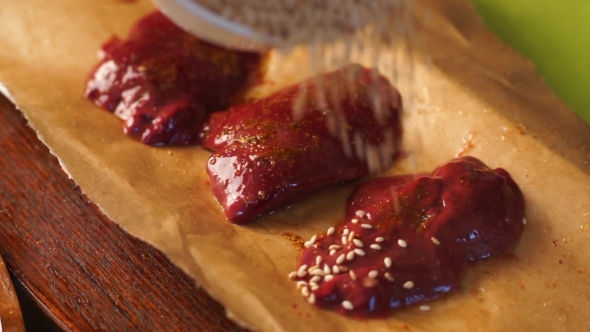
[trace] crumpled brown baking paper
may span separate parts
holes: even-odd
[[[225,306],[232,318],[254,329],[264,331],[334,330],[349,331],[397,330],[407,326],[412,331],[590,331],[590,232],[583,232],[580,226],[590,224],[590,130],[567,109],[544,85],[531,64],[514,53],[483,28],[466,0],[425,0],[415,2],[422,13],[418,16],[415,83],[418,93],[416,107],[406,115],[406,149],[417,154],[400,162],[388,173],[395,174],[408,173],[417,165],[417,171],[431,171],[435,166],[461,153],[476,156],[492,167],[505,167],[522,187],[526,199],[528,223],[513,256],[490,260],[468,270],[460,293],[431,303],[430,313],[412,309],[400,311],[383,320],[360,321],[343,317],[329,311],[319,310],[304,301],[286,275],[295,268],[298,252],[280,233],[290,230],[306,238],[341,221],[350,187],[344,187],[243,227],[227,223],[209,191],[204,164],[209,153],[198,148],[150,148],[123,135],[120,120],[83,99],[84,82],[96,60],[100,44],[113,34],[124,36],[134,21],[154,8],[146,1],[129,2],[62,0],[4,0],[0,9],[0,81],[42,139],[84,191],[115,223],[158,248]],[[270,64],[269,78],[279,85],[297,81],[305,70],[302,60],[295,55]]]

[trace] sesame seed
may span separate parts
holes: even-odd
[[[330,274],[331,270],[331,268],[326,264],[325,264],[323,269],[324,273],[329,274]]]
[[[304,277],[307,273],[307,267],[309,266],[305,265],[304,265],[300,266],[300,267],[297,272],[297,276],[300,277]]]
[[[387,268],[390,268],[392,264],[392,262],[391,258],[387,257],[384,259],[384,263]]]
[[[373,228],[371,224],[361,224],[361,227],[367,229],[371,229]]]
[[[333,249],[329,252],[329,254],[330,256],[335,254],[337,251]]]
[[[307,248],[311,247],[315,242],[317,237],[317,235],[314,235],[310,240],[305,242],[304,245]]]
[[[309,282],[312,283],[318,283],[316,282],[321,280],[321,277],[319,276],[315,276],[311,278]]]
[[[376,250],[381,250],[381,246],[377,244],[372,244],[371,243],[370,248]]]
[[[434,237],[431,237],[431,240],[434,244],[439,245],[440,245],[440,243],[438,239]]]
[[[289,280],[290,279],[295,279],[293,278],[297,277],[297,271],[292,271],[294,272],[290,272],[288,275]]]
[[[394,282],[394,279],[392,275],[388,272],[387,271],[384,275],[386,279],[390,281],[390,282]]]
[[[365,252],[362,249],[356,248],[354,249],[354,253],[360,256],[365,256]]]
[[[340,272],[340,270],[338,266],[336,265],[335,264],[332,268],[332,273],[335,274],[339,274]]]
[[[316,299],[315,294],[311,294],[308,298],[307,300],[310,304],[314,304]]]
[[[365,211],[361,210],[357,210],[355,213],[356,216],[360,218],[361,218],[365,215]]]
[[[426,305],[423,305],[418,308],[422,311],[430,311],[431,309],[431,307]]]
[[[363,247],[364,245],[362,241],[358,239],[353,239],[353,243],[358,247]]]
[[[318,268],[318,269],[313,270],[309,272],[311,274],[309,275],[318,276],[325,276],[326,273],[321,269]]]
[[[306,286],[304,286],[301,290],[301,292],[304,297],[308,297],[310,295],[309,288]]]
[[[329,274],[324,277],[324,281],[327,282],[333,279],[335,277],[331,274]]]
[[[336,250],[340,249],[340,246],[338,245],[332,245],[328,248],[331,250]]]
[[[347,253],[346,258],[346,259],[350,261],[354,259],[355,253],[354,251],[351,251]]]
[[[341,264],[343,261],[344,263],[344,261],[346,257],[346,256],[344,253],[342,254],[336,259],[336,263],[339,264]]]
[[[358,219],[354,218],[350,221],[354,224],[357,224],[358,223]]]
[[[352,269],[351,271],[350,269],[349,274],[352,280],[356,280],[356,275]]]
[[[296,283],[297,289],[299,289],[304,286],[307,286],[307,282],[303,281],[299,281]]]
[[[349,234],[348,238],[348,242],[351,242],[354,238],[356,235],[354,231],[353,231]]]
[[[375,239],[376,240],[374,241],[379,243],[384,241],[384,238],[382,237],[378,237]]]
[[[407,246],[407,242],[401,239],[398,240],[398,245],[403,248],[406,248]]]
[[[376,278],[378,274],[378,271],[377,270],[373,270],[369,272],[368,275],[371,278]]]
[[[316,265],[319,265],[321,263],[322,259],[322,258],[321,256],[317,256],[316,259]]]
[[[525,217],[523,217],[522,222],[522,223],[526,225],[527,223],[527,221]]]
[[[310,272],[314,270],[319,269],[319,266],[317,265],[313,265],[315,266],[312,266],[307,269],[309,273]]]
[[[327,235],[331,235],[334,234],[335,230],[335,229],[334,227],[330,227],[327,231]]]
[[[347,243],[347,238],[346,236],[342,236],[342,239],[341,240],[343,245],[346,245]]]
[[[408,281],[404,283],[403,286],[404,288],[408,289],[412,289],[414,287],[414,283],[412,281]]]
[[[343,235],[348,235],[349,234],[349,230],[347,227],[345,230],[344,228]]]
[[[353,304],[349,301],[343,301],[342,303],[342,307],[343,307],[347,310],[353,310],[354,308]]]
[[[319,285],[314,283],[315,284],[310,284],[310,287],[312,291],[315,291],[319,289]]]

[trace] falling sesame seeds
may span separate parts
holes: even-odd
[[[352,280],[356,280],[356,278],[357,280],[356,275],[353,270],[349,270],[349,274]]]
[[[348,235],[349,234],[349,230],[347,227],[345,230],[344,228],[343,235]]]
[[[398,240],[398,245],[403,248],[406,248],[407,246],[407,242],[401,239]]]
[[[340,246],[338,245],[332,245],[328,248],[331,250],[336,250],[340,249]]]
[[[431,307],[426,305],[423,305],[418,308],[422,311],[430,311],[431,309]]]
[[[351,251],[346,254],[346,258],[349,262],[350,261],[354,259],[355,253],[354,251]]]
[[[354,224],[357,224],[359,220],[355,218],[354,218],[350,221]]]
[[[332,273],[335,274],[339,274],[340,272],[340,270],[338,266],[336,265],[335,264],[332,268]]]
[[[300,267],[297,272],[297,276],[300,277],[304,277],[307,273],[307,268],[308,266],[304,264],[305,265],[300,266]]]
[[[343,245],[346,245],[347,243],[347,238],[346,236],[342,236],[342,237],[341,241]]]
[[[355,248],[353,252],[357,255],[361,256],[365,256],[365,252],[361,249],[357,248]]]
[[[368,275],[371,278],[376,278],[378,276],[378,272],[377,270],[373,270],[369,272]]]
[[[332,249],[329,253],[330,256],[334,255],[334,253],[335,255],[337,251],[334,249]]]
[[[390,268],[392,264],[392,262],[391,258],[387,257],[385,258],[384,259],[384,263],[387,268]]]
[[[336,259],[336,263],[339,264],[341,264],[343,261],[344,263],[344,261],[346,257],[346,256],[344,253],[342,254]]]
[[[290,272],[288,276],[289,279],[295,279],[293,278],[297,277],[297,271],[292,271],[294,272]]]
[[[310,304],[314,304],[316,300],[315,294],[311,294],[308,298],[307,300]]]
[[[382,237],[378,237],[375,239],[375,243],[376,242],[380,243],[384,241],[384,238]]]
[[[361,210],[357,210],[355,213],[356,216],[360,218],[361,218],[366,214],[365,211]]]
[[[301,292],[304,297],[308,297],[310,295],[309,288],[306,286],[304,286],[301,290]]]
[[[361,224],[361,227],[367,229],[371,229],[373,228],[371,224]]]
[[[343,301],[342,303],[342,307],[346,309],[347,310],[353,310],[354,308],[353,304],[349,301]]]
[[[363,242],[359,239],[353,239],[353,243],[358,247],[362,247],[364,246]]]
[[[353,231],[349,234],[348,238],[348,242],[351,242],[354,238],[356,235],[354,231]]]
[[[527,223],[527,221],[525,217],[523,217],[522,222],[525,226]]]
[[[319,276],[315,276],[311,278],[309,282],[312,283],[318,283],[316,282],[321,280],[321,277]]]
[[[403,286],[404,288],[408,289],[412,289],[414,286],[414,282],[412,281],[408,281],[404,283]]]
[[[394,279],[392,275],[388,272],[387,271],[384,275],[386,279],[390,281],[390,282],[394,282]]]
[[[434,244],[439,245],[440,245],[440,243],[438,239],[434,237],[431,237],[431,240]]]
[[[329,274],[324,277],[324,282],[327,282],[333,279],[335,277],[331,274]]]
[[[334,234],[335,230],[335,229],[334,227],[330,227],[327,231],[327,235],[331,235]]]
[[[377,244],[372,244],[371,243],[370,248],[376,250],[381,250],[381,246]]]
[[[321,263],[322,259],[322,257],[318,255],[316,258],[316,265],[319,265]]]

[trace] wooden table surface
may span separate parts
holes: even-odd
[[[226,318],[223,308],[202,290],[198,289],[186,275],[173,265],[156,249],[128,235],[99,211],[61,169],[57,161],[26,124],[26,120],[5,98],[0,98],[0,250],[17,288],[24,290],[26,301],[30,301],[51,319],[45,320],[56,326],[42,326],[40,330],[92,331],[240,331],[238,327]],[[30,331],[31,321],[39,319],[25,316],[25,323]]]

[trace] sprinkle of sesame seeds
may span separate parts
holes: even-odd
[[[339,264],[341,264],[343,261],[344,263],[344,261],[346,257],[346,256],[344,253],[342,254],[336,259],[336,263]]]
[[[358,219],[354,218],[350,221],[354,224],[357,224],[358,223]]]
[[[357,210],[355,213],[356,216],[360,218],[361,218],[365,215],[365,211],[361,210]]]
[[[346,258],[349,261],[353,260],[355,255],[355,252],[353,251],[351,251],[347,253]]]
[[[335,277],[331,274],[329,274],[324,277],[324,282],[327,282],[333,279]]]
[[[314,235],[310,240],[305,242],[304,245],[307,248],[311,247],[315,242],[317,238],[317,235]]]
[[[350,269],[349,274],[352,280],[356,280],[356,275],[352,269],[351,271]]]
[[[422,311],[430,311],[431,309],[431,307],[426,305],[423,305],[418,308]]]
[[[440,243],[438,239],[434,237],[431,237],[431,240],[434,244],[439,245],[440,245]]]
[[[368,275],[371,278],[376,278],[378,274],[378,271],[377,270],[373,270],[369,272]]]
[[[361,227],[367,229],[371,229],[373,228],[371,224],[361,224]]]
[[[381,246],[377,244],[372,244],[371,243],[370,248],[376,250],[381,250]]]
[[[335,230],[335,229],[334,227],[330,227],[327,231],[327,235],[331,235],[334,234]]]
[[[392,261],[390,257],[386,257],[384,260],[384,263],[387,268],[390,268],[392,264]]]
[[[289,279],[295,279],[293,278],[297,277],[297,271],[292,271],[294,272],[290,272],[288,276]]]
[[[414,285],[413,281],[408,281],[404,283],[403,286],[403,287],[407,289],[411,289],[415,286]]]
[[[527,223],[527,221],[525,217],[523,217],[522,222],[522,223],[526,225]]]
[[[358,247],[363,247],[364,245],[362,241],[358,239],[353,239],[353,243]]]
[[[310,287],[312,291],[315,291],[319,289],[319,285],[315,283],[314,284],[310,284]]]
[[[348,235],[349,234],[349,230],[347,227],[345,230],[344,228],[343,235]]]
[[[347,243],[347,238],[346,236],[342,236],[342,239],[341,240],[343,245],[346,245]]]
[[[407,242],[401,239],[398,240],[398,245],[403,248],[406,248],[407,246]]]
[[[307,273],[307,267],[309,266],[305,265],[304,265],[300,266],[300,267],[297,272],[297,276],[300,277],[304,277]]]
[[[340,249],[340,246],[338,245],[332,245],[328,248],[331,250],[336,250]]]
[[[346,309],[347,310],[353,310],[354,308],[353,304],[349,301],[343,301],[342,303],[342,307]]]
[[[309,288],[306,286],[304,286],[301,290],[301,292],[304,297],[308,297],[310,295]]]
[[[353,231],[349,234],[348,238],[348,242],[351,242],[354,238],[356,235],[354,231]]]
[[[365,256],[365,252],[362,249],[356,248],[354,249],[354,253],[360,256]]]
[[[296,283],[297,289],[299,289],[304,286],[307,286],[307,282],[303,281],[299,281]]]
[[[317,256],[316,259],[316,265],[319,265],[321,263],[322,259],[322,258],[321,256]]]
[[[321,277],[319,276],[315,276],[311,278],[309,282],[312,283],[318,283],[316,282],[321,280]]]
[[[316,299],[315,294],[311,294],[308,298],[307,300],[310,304],[314,304]]]
[[[308,272],[311,274],[309,275],[318,276],[325,276],[326,273],[321,269],[315,269],[315,270]]]
[[[330,274],[331,272],[331,268],[326,264],[325,263],[323,270],[325,274]]]
[[[334,249],[332,249],[329,253],[330,256],[335,254],[337,251]]]
[[[388,272],[387,271],[384,275],[386,279],[390,281],[390,282],[394,282],[394,279],[392,275]]]
[[[340,270],[338,266],[336,265],[335,264],[332,268],[332,273],[335,274],[339,274],[340,272]]]
[[[384,241],[385,239],[382,237],[378,237],[375,239],[376,240],[374,241],[379,243]]]

